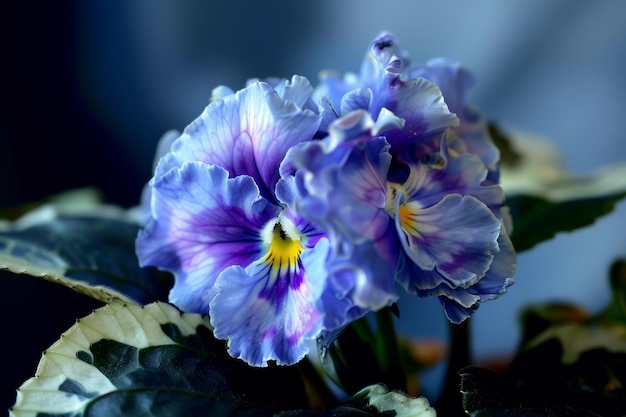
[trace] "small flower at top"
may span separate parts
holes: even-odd
[[[362,63],[360,75],[348,74],[342,80],[332,74],[323,75],[321,83],[313,94],[321,100],[322,124],[319,129],[327,132],[328,125],[338,118],[358,109],[366,110],[375,121],[384,109],[405,120],[402,129],[392,129],[380,133],[384,135],[391,146],[390,153],[397,154],[424,148],[423,153],[438,151],[440,134],[448,128],[458,126],[459,122],[458,117],[450,111],[439,88],[433,83],[424,78],[404,79],[403,73],[408,61],[407,54],[399,50],[398,42],[395,36],[387,32],[383,32],[371,43],[369,51]]]

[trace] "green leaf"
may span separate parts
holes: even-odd
[[[426,399],[412,399],[401,393],[391,393],[381,386],[369,387],[348,404],[328,410],[307,410],[308,403],[298,367],[277,367],[255,368],[229,356],[224,342],[213,338],[208,317],[195,314],[184,314],[169,304],[157,302],[145,306],[114,304],[106,305],[78,322],[44,353],[35,376],[27,381],[18,390],[17,399],[9,414],[16,417],[37,416],[177,416],[181,415],[208,416],[368,416],[393,415],[411,417],[430,417],[434,415]]]
[[[530,249],[537,244],[552,238],[558,233],[571,231],[590,225],[596,220],[612,211],[616,203],[626,196],[626,163],[609,166],[589,175],[574,175],[562,169],[558,152],[547,140],[518,132],[507,134],[500,131],[496,136],[502,154],[501,169],[501,184],[506,196],[506,203],[511,209],[513,228],[511,238],[516,250],[520,252]]]
[[[141,306],[115,303],[103,307],[79,321],[44,353],[35,376],[21,386],[12,413],[16,416],[41,415],[88,416],[111,415],[138,415],[169,416],[174,410],[189,414],[224,415],[255,407],[269,415],[283,409],[301,407],[306,400],[297,369],[283,367],[253,368],[227,355],[225,344],[213,338],[208,318],[199,315],[182,313],[169,304],[157,303]]]
[[[590,225],[602,216],[612,211],[616,203],[626,196],[626,192],[595,197],[554,202],[540,196],[518,195],[507,198],[507,204],[510,208],[514,226],[511,238],[516,251],[521,252],[529,249],[541,242],[553,238],[557,233],[571,231]]]
[[[153,268],[140,268],[135,253],[134,243],[139,227],[126,212],[116,208],[100,206],[98,210],[81,211],[68,213],[46,205],[13,222],[0,223],[0,269],[43,278],[66,286],[104,302],[118,301],[144,304],[154,301],[166,299],[172,284],[172,277]]]

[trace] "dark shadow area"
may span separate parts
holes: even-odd
[[[0,271],[0,282],[3,287],[3,304],[0,322],[3,334],[0,352],[2,363],[2,381],[0,393],[0,409],[6,410],[15,403],[17,387],[34,375],[43,351],[59,339],[61,334],[70,328],[78,318],[87,315],[103,304],[60,285],[29,276],[13,274],[6,271]]]

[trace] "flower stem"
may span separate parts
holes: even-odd
[[[331,391],[326,381],[324,381],[319,372],[309,359],[306,358],[297,364],[305,384],[309,401],[309,407],[312,409],[329,409],[337,406],[339,402],[335,395]]]
[[[436,408],[438,415],[449,416],[464,416],[466,415],[463,409],[462,398],[460,387],[460,379],[459,370],[464,367],[470,364],[470,343],[469,336],[470,332],[469,319],[459,324],[449,324],[450,334],[450,338],[448,364],[445,380],[441,395],[437,403]]]
[[[406,377],[401,362],[401,356],[399,348],[398,340],[393,319],[393,311],[389,308],[385,308],[376,312],[377,330],[375,350],[380,367],[385,379],[385,384],[391,389],[396,389],[406,391]]]
[[[358,319],[351,323],[352,327],[360,339],[365,342],[369,344],[373,348],[375,344],[376,337],[370,325],[365,317],[363,317]]]

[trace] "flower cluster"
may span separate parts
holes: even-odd
[[[390,305],[398,299],[398,286],[417,296],[438,296],[450,322],[462,322],[483,302],[501,295],[511,283],[516,263],[502,190],[498,184],[498,152],[488,135],[484,119],[464,101],[471,78],[456,62],[439,59],[412,68],[393,34],[382,32],[372,43],[358,74],[336,75],[324,72],[316,89],[304,78],[253,80],[237,92],[223,86],[214,89],[211,103],[179,136],[168,135],[149,187],[145,226],[137,238],[137,252],[142,265],[151,265],[172,272],[176,280],[169,301],[185,311],[209,314],[215,336],[228,341],[229,353],[253,365],[293,364],[307,355],[311,340],[331,336],[357,318]]]

